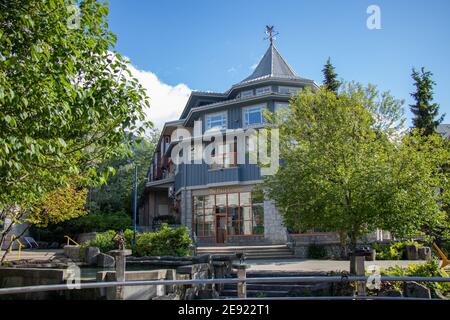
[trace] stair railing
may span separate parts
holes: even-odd
[[[77,247],[81,245],[67,235],[65,235],[64,238],[67,238],[67,245],[70,245],[70,242],[74,243]]]
[[[14,241],[16,241],[18,244],[18,257],[20,260],[21,256],[21,252],[23,246],[24,247],[23,243],[21,242],[19,238],[17,238],[15,234],[12,234],[10,238],[10,242],[11,242],[9,249],[9,253],[11,253],[13,248]]]

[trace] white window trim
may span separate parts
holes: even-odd
[[[218,112],[206,114],[205,117],[205,132],[208,131],[214,130],[227,129],[228,127],[228,118],[227,111],[221,111],[223,112]],[[225,124],[220,127],[214,127],[208,128],[208,117],[214,116],[218,116],[216,115],[222,115],[224,116]]]
[[[242,120],[243,128],[247,128],[258,127],[262,126],[266,123],[264,117],[264,110],[267,109],[267,104],[257,104],[255,105],[247,106],[242,108]],[[261,111],[262,122],[261,123],[253,124],[246,124],[246,120],[245,115],[247,110],[250,109],[251,109],[256,107],[260,107]]]

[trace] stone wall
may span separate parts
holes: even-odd
[[[289,234],[290,243],[296,257],[304,259],[310,258],[308,253],[309,251],[309,247],[312,245],[322,246],[325,252],[325,258],[339,258],[341,253],[340,240],[338,233],[326,232],[310,232],[312,233],[294,234]]]
[[[273,201],[269,200],[264,200],[264,234],[265,240],[273,244],[283,244],[287,242],[287,231],[284,225],[283,226],[283,221],[281,216],[278,211]]]
[[[173,292],[173,286],[155,285],[143,285],[141,286],[127,286],[123,287],[124,300],[149,300],[159,296],[163,296]],[[153,280],[171,280],[175,279],[175,270],[171,269],[160,269],[162,270],[140,271],[126,271],[125,274],[126,281]],[[109,300],[115,300],[116,288],[114,287],[107,287],[99,290],[99,295]],[[115,271],[105,271],[97,273],[97,281],[115,281]]]
[[[67,270],[59,269],[35,268],[0,268],[0,288],[17,287],[40,285],[62,284],[66,283],[67,275]],[[5,295],[0,296],[0,299],[15,300],[17,299],[26,300],[60,299],[64,296],[64,292],[56,291],[47,291],[45,292],[27,293],[23,294]]]

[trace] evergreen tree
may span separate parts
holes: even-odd
[[[415,104],[410,105],[410,110],[414,114],[413,123],[415,128],[423,129],[423,135],[429,135],[435,132],[436,127],[442,122],[445,115],[436,120],[439,110],[439,105],[433,102],[433,86],[436,83],[430,78],[433,74],[429,71],[427,71],[422,67],[419,72],[413,68],[411,77],[412,76],[416,90],[411,95],[415,100]]]
[[[328,59],[322,70],[322,71],[324,75],[324,81],[323,85],[329,90],[335,92],[336,94],[341,84],[339,80],[337,80],[337,73],[335,72],[335,68],[331,62],[331,61],[330,57]]]

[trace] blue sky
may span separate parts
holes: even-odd
[[[278,32],[276,46],[295,71],[301,76],[322,82],[321,68],[330,55],[340,77],[344,79],[376,84],[381,90],[389,90],[396,98],[405,99],[406,116],[410,118],[408,103],[412,102],[410,94],[413,90],[411,76],[411,67],[424,67],[433,72],[435,83],[435,101],[441,105],[440,113],[448,113],[444,121],[450,123],[450,1],[411,1],[349,0],[333,1],[317,0],[313,1],[209,0],[174,1],[110,0],[110,28],[118,36],[117,51],[129,57],[134,67],[141,72],[139,78],[154,77],[147,85],[154,103],[150,115],[155,114],[160,121],[173,117],[182,109],[189,90],[217,91],[222,92],[249,75],[267,48],[268,42],[263,40],[265,24],[273,24]],[[367,7],[374,4],[381,8],[381,30],[370,30],[366,27]],[[155,84],[164,86],[164,94],[158,94],[161,90]],[[170,106],[159,100],[167,100]]]

